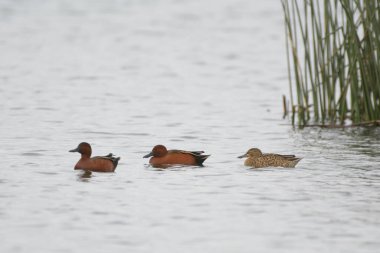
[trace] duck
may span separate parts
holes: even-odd
[[[154,167],[164,167],[172,165],[182,165],[199,166],[203,166],[203,162],[211,155],[203,155],[204,151],[195,151],[173,150],[169,150],[163,145],[157,145],[153,147],[152,151],[142,158],[147,158],[151,157],[149,163]]]
[[[74,149],[68,151],[71,152],[77,152],[81,154],[81,159],[75,164],[74,170],[81,170],[97,172],[114,172],[118,164],[120,157],[116,157],[111,153],[105,156],[99,156],[91,157],[92,151],[91,145],[86,142],[82,142]]]
[[[279,167],[294,168],[297,164],[302,158],[297,157],[294,155],[283,155],[279,154],[265,153],[263,154],[260,149],[256,148],[250,148],[245,154],[238,157],[239,158],[247,158],[244,163],[245,166],[254,167],[254,168],[273,167]]]

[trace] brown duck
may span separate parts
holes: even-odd
[[[243,155],[238,157],[238,158],[242,158],[247,157],[247,158],[244,163],[245,166],[248,166],[256,168],[269,167],[286,167],[291,168],[296,166],[296,164],[303,158],[299,158],[294,155],[285,155],[266,153],[263,154],[260,149],[256,148],[251,148]]]
[[[120,157],[116,157],[111,153],[105,156],[101,156],[91,157],[92,150],[90,144],[86,143],[87,142],[83,142],[78,145],[78,147],[74,149],[69,151],[70,152],[78,152],[81,154],[81,158],[77,163],[74,168],[76,170],[82,170],[98,172],[114,172],[117,166],[120,159]]]
[[[149,154],[145,155],[144,158],[151,157],[149,163],[154,167],[167,167],[167,165],[185,165],[202,166],[204,161],[210,156],[208,155],[203,155],[204,151],[193,151],[173,150],[169,150],[163,145],[156,145]]]

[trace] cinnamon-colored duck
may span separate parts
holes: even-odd
[[[154,167],[166,167],[169,165],[186,165],[199,166],[203,166],[203,162],[211,155],[203,155],[204,151],[194,151],[172,150],[167,150],[166,146],[160,145],[156,145],[149,154],[145,155],[144,158],[151,157],[149,163]]]
[[[244,163],[245,166],[254,167],[254,168],[271,167],[284,167],[291,168],[296,166],[296,164],[303,158],[299,158],[294,155],[285,155],[266,153],[263,154],[260,149],[256,148],[250,148],[245,154],[238,157],[238,158],[242,158],[247,157],[247,158]]]
[[[87,142],[83,142],[78,145],[78,147],[74,149],[69,151],[70,152],[78,152],[81,154],[81,158],[77,163],[74,168],[76,170],[83,170],[97,172],[114,172],[117,166],[120,159],[120,157],[116,157],[111,153],[105,156],[101,156],[91,157],[92,150],[90,144],[86,143]]]

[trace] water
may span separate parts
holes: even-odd
[[[9,252],[217,252],[378,252],[380,232],[380,129],[317,129],[294,130],[282,116],[281,95],[288,92],[281,5],[279,1],[226,0],[190,1],[169,0],[149,1],[11,1],[1,0],[0,5],[0,153],[2,161],[0,172],[0,252]],[[197,150],[202,149],[212,155],[202,168],[195,167],[154,170],[142,158],[155,144],[164,144],[170,148]],[[92,144],[94,156],[111,152],[122,157],[116,173],[84,175],[72,168],[80,156],[66,152],[83,140]],[[266,152],[292,153],[304,158],[295,169],[247,169],[237,157],[254,145]]]

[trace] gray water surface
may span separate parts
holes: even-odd
[[[282,12],[280,0],[220,0],[62,1],[27,0],[23,1],[0,0],[0,175],[0,252],[270,252],[380,252],[380,130],[375,128],[294,130],[282,116],[281,94],[288,94],[288,86]],[[147,165],[148,159],[141,159],[155,144],[163,144],[172,149],[204,150],[212,155],[205,163],[205,167],[178,167],[158,171]],[[84,141],[92,143],[94,156],[112,152],[122,158],[115,173],[94,173],[88,175],[72,170],[80,155],[66,152]],[[263,151],[297,155],[304,158],[295,169],[248,169],[237,157],[252,147],[260,147]]]

